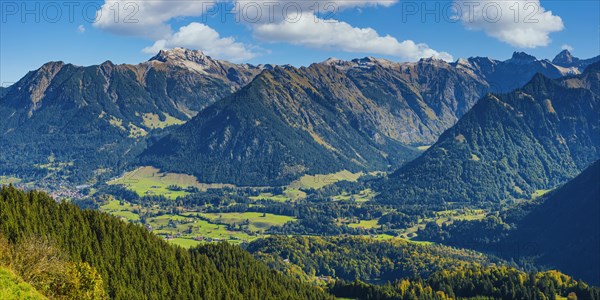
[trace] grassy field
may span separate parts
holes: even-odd
[[[196,218],[194,213],[187,213],[187,216],[179,215],[163,215],[147,219],[147,224],[152,226],[152,232],[164,237],[168,237],[168,241],[183,247],[192,247],[201,243],[209,241],[215,241],[219,240],[234,243],[239,243],[245,241],[250,241],[256,239],[256,236],[252,236],[240,231],[235,231],[227,230],[227,226],[215,224]],[[196,240],[198,237],[202,241]]]
[[[306,198],[306,193],[300,189],[313,189],[317,190],[329,185],[342,181],[356,182],[361,176],[366,175],[363,173],[354,173],[344,170],[336,173],[328,174],[305,175],[289,184],[286,188],[283,196],[289,200],[293,201]]]
[[[41,294],[34,288],[29,284],[25,282],[19,277],[14,274],[9,270],[0,266],[0,299],[7,300],[15,300],[26,299],[30,300],[43,299],[48,299]]]
[[[194,176],[184,174],[168,173],[162,173],[160,170],[153,167],[142,167],[124,174],[123,176],[109,182],[107,184],[116,185],[121,185],[135,192],[140,196],[149,195],[162,195],[169,199],[174,199],[190,194],[185,191],[173,191],[168,189],[168,186],[173,185],[183,188],[194,187],[204,191],[210,188],[216,188],[233,187],[232,185],[220,184],[205,184],[198,182]]]
[[[299,179],[289,184],[288,187],[290,189],[319,189],[331,184],[341,181],[346,181],[355,182],[365,173],[352,173],[348,171],[344,170],[339,172],[325,175],[304,175]]]
[[[294,218],[287,216],[267,214],[260,213],[252,212],[246,212],[244,213],[216,213],[204,214],[202,215],[211,220],[211,222],[217,223],[234,224],[239,224],[247,220],[249,223],[249,230],[254,231],[263,232],[273,226],[280,226],[287,222],[296,220]]]
[[[152,113],[147,113],[142,116],[143,118],[143,122],[144,126],[151,129],[155,129],[159,128],[161,129],[172,126],[176,125],[180,125],[185,123],[185,121],[180,120],[169,115],[165,113],[165,120],[161,121],[159,115]]]
[[[130,221],[139,221],[140,219],[139,215],[133,212],[134,208],[131,204],[125,202],[121,205],[119,200],[110,200],[108,204],[99,207],[101,211],[102,211],[118,217],[124,218]]]
[[[380,226],[376,223],[378,223],[378,219],[373,219],[375,220],[362,220],[358,223],[354,223],[348,224],[349,227],[356,228],[362,228],[367,229],[376,228]]]

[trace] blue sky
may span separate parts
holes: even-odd
[[[3,0],[0,4],[0,85],[9,85],[46,62],[60,60],[78,65],[98,64],[108,60],[118,63],[136,63],[146,60],[161,48],[184,47],[202,50],[214,57],[240,62],[306,65],[333,57],[348,59],[367,56],[383,57],[396,61],[410,61],[432,56],[448,60],[473,56],[487,56],[499,59],[509,58],[513,51],[524,51],[541,58],[551,58],[564,48],[570,48],[575,56],[585,58],[600,55],[600,3],[596,1],[478,0],[475,8],[462,0],[435,1],[371,0],[339,1],[305,1],[279,0],[276,7],[273,0],[244,0],[198,1],[191,0],[115,1],[111,0],[75,2],[21,1]],[[257,17],[256,11],[261,11],[261,18]]]

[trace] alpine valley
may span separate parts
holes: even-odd
[[[479,56],[450,62],[432,58],[400,63],[371,56],[347,61],[333,58],[306,66],[237,64],[212,58],[198,50],[173,48],[135,65],[106,63],[85,67],[50,61],[0,92],[0,299],[566,299],[600,299],[600,56],[581,60],[565,49],[550,61],[517,51],[506,61]]]

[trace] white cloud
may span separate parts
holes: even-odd
[[[160,50],[181,47],[193,49],[200,49],[207,54],[214,57],[234,61],[244,61],[252,58],[257,55],[243,44],[230,37],[221,37],[217,31],[201,23],[193,22],[186,26],[181,27],[179,31],[165,39],[158,40],[151,46],[142,50],[146,53],[155,54]]]
[[[106,0],[99,11],[97,11],[94,26],[116,34],[138,36],[154,39],[161,39],[167,37],[171,34],[172,30],[166,22],[174,18],[181,17],[189,17],[200,16],[210,7],[219,1],[212,0],[172,1],[164,0],[140,1],[122,0]]]
[[[389,35],[381,36],[373,28],[360,28],[354,27],[347,23],[333,20],[325,20],[317,18],[313,15],[304,15],[296,22],[287,22],[260,24],[254,26],[254,35],[259,39],[272,42],[284,42],[296,45],[301,45],[313,48],[327,50],[340,50],[345,52],[366,53],[395,56],[409,60],[417,60],[421,58],[435,57],[446,60],[452,60],[452,56],[448,53],[435,51],[424,44],[418,44],[410,40],[400,42],[395,38]]]
[[[247,46],[236,41],[231,37],[221,37],[219,33],[205,24],[194,22],[180,28],[175,33],[168,23],[171,20],[183,17],[198,17],[215,7],[219,0],[202,0],[180,1],[156,0],[150,1],[106,0],[96,15],[96,21],[93,26],[115,34],[143,37],[154,41],[153,45],[142,50],[144,53],[154,54],[160,50],[181,47],[201,50],[209,55],[217,58],[238,61],[248,60],[256,55]]]
[[[86,29],[84,25],[79,25],[77,29],[77,32],[81,34],[85,33]]]
[[[347,23],[334,20],[338,11],[346,9],[377,6],[388,7],[395,4],[399,0],[357,0],[353,1],[331,0],[298,1],[290,0],[214,0],[184,1],[152,0],[154,1],[107,0],[97,14],[95,27],[117,34],[144,37],[154,41],[153,45],[142,50],[148,53],[154,53],[162,49],[181,47],[199,49],[214,57],[238,61],[246,60],[256,56],[251,47],[238,42],[233,37],[222,37],[213,29],[203,24],[194,22],[182,27],[175,33],[169,24],[170,20],[183,17],[209,16],[215,14],[212,10],[220,2],[235,3],[237,19],[249,27],[256,38],[269,42],[282,42],[319,49],[338,50],[348,52],[377,54],[394,56],[410,60],[414,60],[424,57],[434,57],[451,60],[449,53],[435,51],[424,44],[416,43],[410,40],[400,41],[389,35],[381,36],[373,28],[357,28]],[[216,14],[223,14],[224,6],[218,6]]]
[[[567,51],[571,52],[575,49],[570,45],[566,44],[563,44],[561,47],[562,50],[569,50]]]
[[[458,16],[466,28],[474,30],[482,30],[488,35],[513,46],[524,48],[533,48],[541,46],[547,46],[550,42],[549,34],[555,32],[563,30],[564,26],[561,18],[555,15],[550,11],[546,11],[541,5],[539,0],[514,0],[510,1],[504,0],[499,1],[489,0],[455,0]]]
[[[399,0],[314,0],[310,1],[302,0],[233,0],[235,4],[238,15],[238,19],[243,22],[254,24],[265,23],[278,23],[284,20],[296,20],[302,17],[319,14],[329,19],[335,18],[338,12],[349,8],[372,7],[378,6],[387,7],[394,5]]]

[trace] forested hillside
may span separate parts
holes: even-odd
[[[139,226],[123,222],[114,217],[95,211],[83,211],[69,203],[56,203],[44,193],[19,191],[11,187],[3,187],[0,191],[0,233],[12,244],[18,244],[31,237],[42,237],[56,244],[58,248],[66,252],[71,261],[87,263],[98,271],[104,282],[106,292],[113,299],[314,299],[325,299],[329,298],[323,291],[280,275],[261,263],[254,260],[251,255],[237,247],[226,243],[203,246],[189,250],[173,246]]]
[[[538,74],[524,87],[508,94],[488,95],[484,98],[454,126],[443,134],[435,145],[417,159],[402,167],[381,184],[382,193],[378,198],[380,202],[393,204],[410,203],[430,203],[459,202],[474,203],[497,202],[514,199],[528,199],[537,190],[550,189],[573,178],[600,156],[600,97],[590,89],[562,87],[562,82],[552,80]],[[590,67],[579,78],[598,80],[598,68]]]

